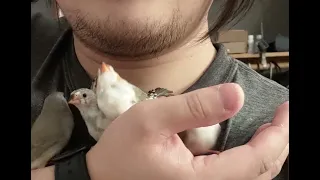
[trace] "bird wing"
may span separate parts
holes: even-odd
[[[36,138],[32,138],[31,145],[31,160],[33,161],[37,159],[43,155],[46,151],[52,147],[53,147],[57,144],[61,144],[63,141],[60,140],[62,139],[55,139],[51,141],[48,141],[47,138],[49,136],[40,136]],[[62,147],[61,149],[64,147],[62,146],[60,147]],[[49,138],[51,138],[50,136]]]
[[[49,123],[45,126],[41,124],[43,123],[39,121],[39,124],[35,123],[32,129],[31,130],[31,159],[34,160],[42,156],[44,153],[52,148],[57,149],[57,151],[61,151],[65,146],[68,142],[70,138],[72,133],[72,129],[71,128],[68,132],[67,130],[62,130],[63,128],[60,130],[56,129],[59,127],[48,127]],[[61,147],[59,148],[54,148],[56,145]],[[57,154],[53,154],[53,156],[55,155]],[[45,123],[44,121],[43,124]]]
[[[137,96],[139,101],[145,100],[148,99],[153,99],[161,97],[163,97],[174,96],[173,91],[169,90],[165,88],[161,88],[159,87],[151,90],[147,92],[147,93],[142,90],[139,88],[133,85],[132,85],[135,92]]]
[[[95,93],[96,91],[97,81],[97,77],[93,79],[90,89],[94,91]]]
[[[31,128],[31,155],[32,167],[38,168],[44,164],[45,164],[54,156],[65,147],[69,140],[71,136],[74,126],[73,115],[67,103],[65,98],[63,97],[63,93],[53,93],[46,98],[40,114],[36,120]]]
[[[150,90],[149,92],[148,90],[148,96],[152,98],[152,97],[155,98],[161,97],[163,96],[167,97],[169,96],[173,96],[174,94],[172,93],[174,92],[165,88],[162,88],[158,87],[158,88]]]
[[[138,102],[144,100],[148,98],[148,94],[139,88],[131,84],[137,97]]]

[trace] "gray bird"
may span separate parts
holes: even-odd
[[[62,150],[67,144],[71,136],[74,126],[73,115],[65,98],[64,97],[62,92],[56,92],[51,94],[45,99],[42,110],[40,114],[34,123],[31,129],[31,169],[35,169],[45,167],[48,161]]]
[[[82,88],[72,92],[68,103],[76,106],[80,112],[81,115],[88,129],[89,134],[97,141],[98,141],[107,126],[111,123],[113,119],[107,119],[107,118],[99,108],[97,104],[96,94],[95,93],[92,89]]]

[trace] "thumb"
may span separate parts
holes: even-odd
[[[160,135],[165,137],[169,137],[185,130],[200,127],[213,125],[221,122],[235,115],[241,108],[244,102],[244,94],[240,86],[232,83],[224,84],[196,90],[185,94],[164,98],[154,100],[150,100],[139,103],[134,106],[121,116],[120,115],[119,120],[126,117],[131,119],[129,127],[133,128],[136,127],[140,129],[138,134],[145,135]],[[125,122],[129,124],[129,121]]]

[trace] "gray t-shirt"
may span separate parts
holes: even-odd
[[[186,92],[201,88],[228,82],[238,83],[243,88],[245,96],[245,102],[243,107],[236,116],[222,123],[222,131],[219,138],[218,149],[222,151],[244,144],[249,141],[259,126],[272,120],[275,110],[279,105],[288,100],[289,90],[275,82],[260,75],[243,63],[231,57],[226,53],[226,49],[221,44],[215,44],[217,51],[216,57],[201,78],[193,85]],[[78,61],[74,51],[72,33],[66,21],[62,20],[59,24],[48,16],[44,16],[40,13],[33,12],[31,18],[31,37],[32,41],[31,52],[31,119],[36,119],[41,110],[44,99],[50,93],[54,91],[63,91],[67,97],[73,90],[84,87],[90,87],[91,80]],[[76,125],[69,145],[65,148],[64,152],[76,150],[84,146],[92,146],[95,142],[89,135],[82,119],[77,111],[73,109],[76,114],[75,118]],[[288,179],[288,167],[286,163],[281,173],[276,179],[280,180],[284,180]]]

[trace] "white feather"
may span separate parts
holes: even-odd
[[[97,103],[101,111],[105,114],[108,119],[114,119],[118,117],[118,116],[126,111],[137,102],[137,98],[134,90],[132,86],[128,82],[124,80],[119,78],[119,75],[114,71],[112,70],[107,72],[102,73],[98,78],[97,83],[96,93],[97,97]]]
[[[221,131],[221,126],[218,124],[215,125],[206,127],[195,128],[190,130],[185,131],[187,132],[186,137],[185,142],[184,142],[187,148],[194,154],[200,154],[207,153],[211,148],[215,147],[216,144]]]

